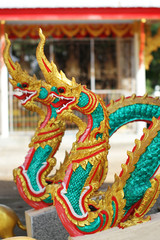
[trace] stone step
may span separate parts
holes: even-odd
[[[25,212],[26,219],[27,233],[28,236],[39,240],[68,240],[66,239],[73,240],[114,240],[143,240],[141,239],[150,240],[155,240],[160,239],[160,213],[152,214],[151,217],[151,221],[140,224],[123,229],[120,229],[117,227],[93,234],[75,237],[70,237],[60,221],[56,211],[55,207],[51,206],[40,210],[36,210],[32,209]]]
[[[72,240],[136,240],[156,240],[160,239],[160,213],[156,213],[158,214],[152,214],[151,217],[151,221],[150,221],[132,226],[124,229],[120,229],[117,227],[100,232],[94,234],[81,236],[77,237],[70,237],[67,239]]]
[[[54,206],[50,206],[52,207],[49,207],[38,210],[31,209],[25,212],[26,223],[27,231],[27,236],[34,238],[38,240],[67,240],[69,235],[68,233],[63,226],[57,214],[56,210]]]

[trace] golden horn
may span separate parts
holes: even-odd
[[[40,42],[39,43],[37,47],[36,54],[37,59],[40,69],[41,69],[46,80],[46,82],[47,82],[52,85],[57,86],[58,83],[67,85],[71,87],[77,87],[77,83],[76,83],[74,78],[71,82],[61,70],[59,74],[59,72],[56,65],[55,65],[52,60],[51,63],[48,61],[44,53],[45,36],[43,34],[41,29],[39,29]]]
[[[12,77],[15,80],[9,79],[9,80],[13,86],[15,86],[16,82],[20,82],[18,81],[21,80],[21,75],[25,73],[21,68],[21,67],[18,62],[14,62],[11,57],[10,55],[10,51],[11,43],[9,39],[8,40],[8,36],[9,35],[5,34],[5,42],[6,42],[4,51],[3,53],[4,61],[8,69],[9,73]],[[24,75],[28,75],[27,73]]]
[[[13,61],[10,56],[10,49],[11,43],[9,39],[8,40],[8,36],[9,35],[5,34],[5,42],[6,42],[4,51],[3,53],[4,61],[7,67],[10,74],[14,79],[17,73],[17,70],[18,64],[13,62]]]
[[[44,53],[45,36],[43,34],[42,29],[39,29],[40,42],[39,43],[37,47],[36,54],[37,59],[39,66],[42,71],[43,74],[45,78],[48,83],[52,84],[56,83],[59,78],[60,81],[61,77],[57,69],[56,65],[52,62],[50,63],[46,57]]]
[[[5,34],[5,39],[6,43],[5,48],[3,53],[4,61],[8,69],[9,73],[12,77],[14,79],[9,78],[10,83],[14,86],[12,87],[16,87],[18,82],[20,83],[21,82],[26,79],[28,82],[29,78],[31,80],[35,80],[37,79],[36,76],[31,77],[26,71],[23,71],[19,63],[13,61],[10,55],[10,51],[11,43],[9,39],[7,34]]]

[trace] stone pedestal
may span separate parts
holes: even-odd
[[[117,227],[93,234],[76,237],[69,237],[69,235],[63,226],[60,220],[54,207],[49,207],[44,209],[38,210],[29,210],[25,212],[26,217],[27,235],[36,239],[37,240],[68,240],[66,239],[75,240],[118,240],[143,240],[141,239],[150,240],[156,240],[160,238],[160,213],[155,214],[151,215],[151,221],[133,226],[124,229],[120,229]]]
[[[117,227],[110,229],[94,234],[77,237],[69,237],[70,240],[136,240],[156,240],[160,239],[160,213],[155,214],[151,215],[151,221],[133,226],[124,229],[120,229]]]
[[[32,209],[25,212],[26,221],[27,231],[27,235],[38,240],[67,240],[69,235],[63,226],[57,214],[55,207],[51,206],[43,209],[37,210]]]

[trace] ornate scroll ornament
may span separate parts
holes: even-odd
[[[157,35],[152,36],[152,35],[151,31],[150,26],[148,26],[146,32],[146,37],[145,54],[145,66],[146,70],[148,70],[151,63],[153,59],[152,52],[157,51],[160,46],[160,30],[159,28],[156,34]]]
[[[127,35],[132,36],[133,36],[134,32],[137,31],[137,23],[132,23],[134,24],[68,24],[58,25],[60,24],[52,25],[42,25],[41,27],[46,37],[50,37],[51,36],[55,38],[68,37],[68,38],[77,37],[84,37],[88,36],[97,37],[105,36],[106,37],[114,35],[114,36],[123,37]],[[35,38],[33,39],[38,38],[38,34],[39,25],[9,25],[5,24],[5,29],[11,39],[12,37],[17,38],[24,38],[28,37]]]
[[[150,219],[144,217],[149,210],[154,204],[160,192],[160,176],[155,174],[160,164],[160,153],[159,149],[160,135],[160,102],[159,98],[152,98],[145,95],[139,98],[134,94],[130,97],[122,97],[116,101],[112,101],[106,106],[102,99],[97,95],[80,84],[76,83],[75,79],[69,80],[63,72],[59,72],[55,64],[48,61],[44,53],[45,38],[41,30],[39,31],[40,41],[37,48],[37,59],[46,81],[34,79],[22,71],[19,65],[11,60],[9,53],[10,44],[8,40],[4,54],[4,58],[7,66],[13,79],[10,81],[16,91],[17,87],[23,95],[17,97],[21,99],[24,107],[30,106],[30,109],[33,110],[32,106],[39,102],[46,106],[47,111],[42,115],[34,136],[30,144],[30,149],[25,159],[24,164],[14,171],[15,180],[20,193],[24,200],[33,207],[38,208],[42,208],[54,204],[60,219],[71,236],[78,236],[87,234],[91,234],[117,226],[122,228],[143,222]],[[125,164],[122,165],[122,170],[120,174],[115,176],[115,182],[104,192],[98,190],[105,180],[108,170],[108,164],[107,157],[110,146],[109,143],[110,136],[116,132],[120,127],[126,124],[138,120],[152,123],[148,129],[144,129],[144,133],[140,140],[135,140],[135,146],[132,151],[128,152],[128,158]],[[76,136],[76,140],[73,144],[70,153],[66,155],[64,162],[54,176],[47,176],[56,163],[55,155],[61,142],[65,129],[65,121],[69,121],[68,120],[77,124],[79,130]],[[87,123],[84,122],[74,114],[73,110],[85,115],[87,119]],[[27,98],[30,91],[35,92],[34,96]],[[18,72],[22,76],[27,76],[29,80],[19,77]]]

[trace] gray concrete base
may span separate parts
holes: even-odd
[[[69,237],[70,240],[136,240],[156,240],[160,239],[160,213],[155,214],[151,215],[151,221],[133,226],[124,229],[120,229],[117,227],[100,232],[95,234],[87,235],[79,237]]]
[[[110,229],[94,234],[77,237],[69,237],[69,234],[68,234],[60,221],[55,208],[53,207],[49,207],[40,210],[36,210],[32,209],[25,212],[26,220],[27,231],[27,235],[34,238],[38,240],[68,240],[66,239],[75,240],[118,240],[143,240],[141,239],[150,240],[155,240],[160,239],[160,213],[154,214],[151,215],[151,221],[133,226],[124,229],[120,229],[117,227]]]
[[[67,240],[69,235],[68,233],[63,226],[57,214],[55,207],[51,206],[40,210],[36,210],[32,209],[25,212],[26,223],[27,229],[27,235],[38,240]]]

